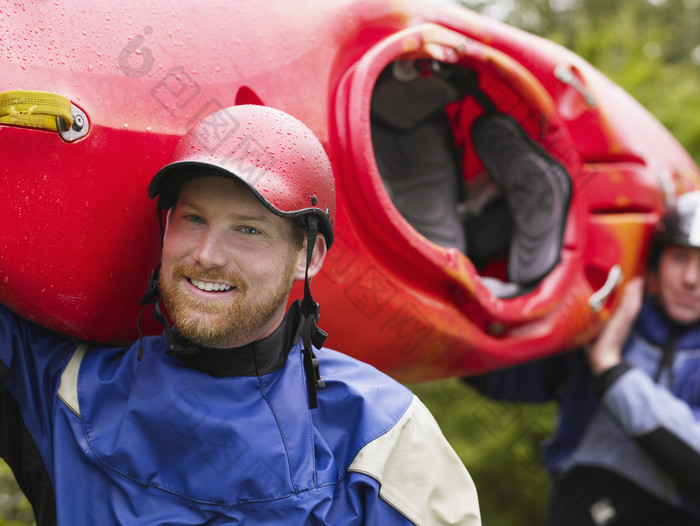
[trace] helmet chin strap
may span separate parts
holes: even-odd
[[[143,336],[141,328],[141,319],[145,308],[149,305],[153,305],[153,316],[155,320],[163,326],[168,344],[168,353],[192,354],[197,352],[197,348],[193,346],[184,345],[176,341],[173,331],[167,318],[163,313],[161,307],[161,303],[162,297],[159,285],[159,275],[161,266],[160,262],[155,269],[150,273],[148,281],[148,287],[139,301],[138,305],[142,306],[137,319],[137,328],[139,336],[138,357],[138,361],[143,360],[143,349],[142,344]],[[163,220],[163,210],[160,198],[157,205],[158,219],[161,243],[161,250],[163,246],[165,230]]]
[[[137,319],[137,328],[139,335],[138,361],[143,360],[143,349],[142,344],[143,336],[141,328],[141,320],[144,310],[149,304],[153,304],[153,317],[164,326],[168,342],[172,343],[173,340],[170,327],[168,322],[160,307],[161,299],[161,294],[158,281],[160,269],[160,264],[149,274],[148,287],[142,297],[138,302],[138,305],[142,306]]]
[[[144,353],[142,344],[143,336],[141,328],[141,318],[147,306],[153,304],[153,317],[164,326],[168,342],[172,341],[171,331],[168,323],[160,308],[161,296],[158,279],[161,265],[159,264],[151,272],[148,279],[148,287],[138,302],[141,307],[137,319],[137,330],[139,335],[138,354],[138,362],[142,361]],[[158,219],[161,243],[161,250],[163,245],[164,233],[163,216],[160,198],[157,205]]]
[[[317,390],[325,387],[325,383],[320,374],[319,363],[313,352],[313,347],[322,348],[328,334],[318,327],[319,313],[319,304],[313,300],[310,289],[310,279],[308,275],[318,230],[318,218],[313,214],[307,214],[304,219],[305,226],[308,232],[307,237],[307,251],[304,290],[304,295],[301,305],[301,310],[304,320],[302,331],[303,354],[309,406],[312,409],[317,407]]]
[[[195,344],[191,344],[185,340],[179,341],[167,318],[163,313],[161,307],[161,302],[162,298],[158,280],[159,276],[160,266],[159,264],[151,273],[149,277],[149,286],[138,303],[142,307],[137,319],[137,327],[139,335],[138,361],[143,360],[143,351],[142,342],[143,336],[140,325],[142,315],[145,309],[149,304],[153,304],[153,318],[163,326],[168,344],[168,348],[167,353],[171,355],[187,355],[196,354],[201,349]]]

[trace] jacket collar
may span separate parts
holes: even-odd
[[[657,345],[662,346],[668,341],[672,334],[677,338],[676,343],[678,349],[693,349],[700,348],[700,323],[688,325],[680,325],[672,321],[665,313],[656,297],[647,297],[644,302],[636,323],[636,331],[646,339],[651,342]]]
[[[289,352],[301,339],[301,331],[303,319],[300,308],[300,302],[297,300],[291,305],[279,327],[271,334],[263,339],[238,347],[226,349],[216,349],[199,346],[187,340],[176,331],[172,331],[177,343],[176,349],[187,349],[182,351],[170,349],[167,353],[176,357],[187,367],[204,372],[216,377],[261,376],[278,370],[284,367]]]

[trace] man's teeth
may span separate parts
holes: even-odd
[[[193,285],[201,290],[208,291],[227,291],[231,289],[231,286],[219,283],[205,282],[200,280],[192,279],[190,280]]]

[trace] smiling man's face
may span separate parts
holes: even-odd
[[[177,203],[169,215],[164,242],[160,275],[160,285],[166,307],[175,327],[187,338],[196,343],[210,347],[223,348],[238,346],[266,337],[277,328],[284,316],[287,301],[293,281],[303,275],[305,261],[297,230],[292,221],[273,214],[242,184],[224,177],[201,177],[182,183]]]
[[[660,259],[658,273],[658,280],[659,298],[668,316],[678,323],[683,324],[697,323],[700,319],[700,248],[670,245],[663,249]]]

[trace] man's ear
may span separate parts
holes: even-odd
[[[327,251],[325,237],[320,233],[316,238],[312,256],[308,271],[309,278],[313,277],[321,270]],[[298,254],[297,264],[294,275],[294,279],[297,281],[304,281],[305,277],[307,253],[307,246],[305,242]]]

